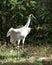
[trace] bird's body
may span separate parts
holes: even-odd
[[[23,27],[18,29],[10,28],[9,30],[11,31],[10,35],[8,32],[7,34],[7,38],[9,35],[11,39],[10,40],[11,43],[15,43],[16,41],[20,39],[21,40],[23,40],[25,37],[26,39],[26,37],[29,33],[31,29],[31,28],[28,27],[28,28]]]
[[[12,28],[11,27],[7,33],[7,37],[10,36],[10,42],[12,43],[16,43],[17,40],[18,42],[18,46],[19,46],[21,39],[24,46],[25,39],[29,33],[30,33],[31,29],[29,26],[31,19],[32,14],[30,14],[28,18],[28,20],[25,26],[22,27],[17,29]]]

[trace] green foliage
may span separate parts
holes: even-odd
[[[19,65],[45,65],[43,64],[50,65],[51,64],[52,65],[52,49],[51,45],[40,45],[42,46],[35,45],[37,46],[29,45],[25,46],[24,50],[23,50],[21,45],[20,49],[15,48],[11,46],[7,46],[4,44],[5,45],[0,45],[0,65],[17,65],[18,64]],[[43,62],[39,59],[42,58],[44,57],[49,59],[47,60],[48,62]],[[17,54],[18,55],[19,52],[19,60],[18,58]],[[49,62],[49,61],[50,61],[51,62]],[[33,64],[31,64],[31,63],[32,63]],[[15,64],[15,63],[16,63],[16,64]]]
[[[36,65],[43,65],[42,62],[38,61],[37,61],[33,64]]]
[[[5,37],[6,39],[6,34],[9,28],[12,27],[16,28],[20,27],[26,23],[28,15],[31,13],[33,13],[37,20],[32,20],[30,24],[30,28],[31,26],[33,28],[29,36],[31,38],[27,40],[32,40],[29,42],[34,41],[36,42],[39,41],[38,43],[43,40],[44,41],[45,41],[45,43],[48,43],[48,42],[51,43],[52,41],[51,42],[52,38],[52,34],[51,36],[52,32],[52,21],[51,23],[52,19],[51,11],[52,13],[51,3],[52,1],[50,0],[1,0],[0,3],[0,25],[1,35],[0,35],[2,38],[3,41]],[[4,38],[2,37],[5,36]],[[43,44],[44,42],[42,42]]]

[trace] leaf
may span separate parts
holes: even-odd
[[[21,17],[23,17],[23,15],[24,14],[20,13]]]
[[[22,11],[23,10],[25,10],[27,9],[23,6],[21,6]]]
[[[31,4],[36,4],[36,1],[31,1],[30,0]]]

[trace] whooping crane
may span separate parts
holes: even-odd
[[[32,17],[36,19],[33,15],[34,14],[30,14],[28,18],[28,20],[25,26],[22,27],[17,29],[12,28],[11,27],[7,33],[7,37],[10,36],[10,42],[12,43],[16,43],[17,40],[18,42],[18,48],[21,40],[22,40],[23,47],[24,45],[25,39],[29,33],[30,33],[31,29],[29,26],[30,22]]]

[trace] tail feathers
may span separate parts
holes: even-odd
[[[11,34],[7,32],[7,37],[11,36],[9,35]]]

